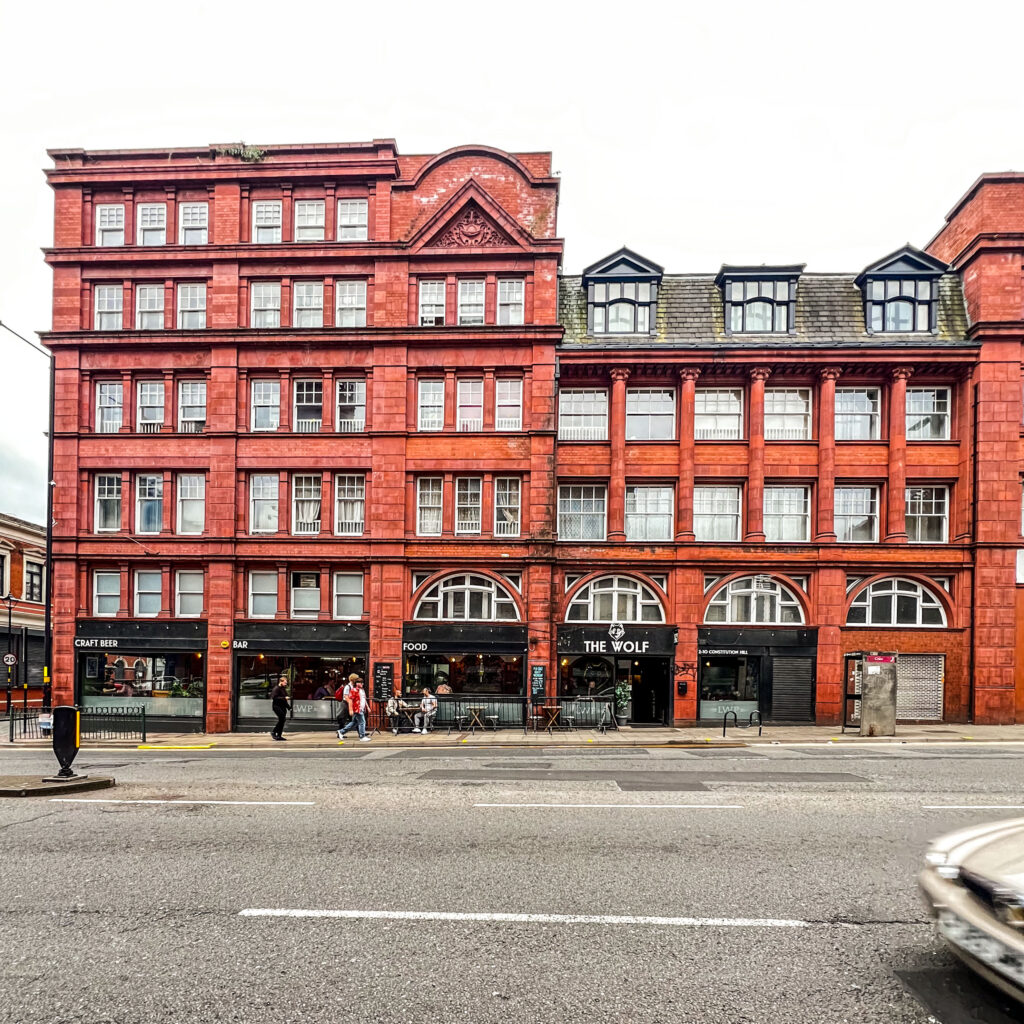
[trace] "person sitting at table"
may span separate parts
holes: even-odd
[[[315,700],[329,700],[333,698],[335,688],[324,681],[314,693],[312,699]]]
[[[447,681],[443,681],[436,687],[436,695],[449,695],[453,693],[452,688]]]
[[[399,735],[401,722],[400,707],[403,705],[399,698],[393,695],[387,701],[385,707],[385,712],[394,735]]]
[[[414,717],[414,726],[413,733],[428,734],[437,710],[437,699],[432,695],[429,687],[424,687],[419,710]]]

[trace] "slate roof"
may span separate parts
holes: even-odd
[[[855,285],[856,274],[803,274],[798,278],[794,333],[725,334],[723,298],[713,275],[665,275],[660,286],[655,335],[587,335],[586,299],[579,276],[567,276],[560,279],[559,320],[566,330],[561,346],[598,348],[653,347],[705,348],[711,346],[734,347],[878,347],[963,346],[969,324],[959,276],[948,272],[940,277],[936,333],[868,334],[865,324],[863,291]]]

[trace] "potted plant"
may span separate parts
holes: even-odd
[[[616,684],[614,692],[616,721],[619,726],[625,725],[628,718],[631,700],[631,687],[629,682],[621,681]]]

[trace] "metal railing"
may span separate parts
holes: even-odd
[[[130,706],[89,707],[80,711],[80,739],[100,740],[117,739],[139,739],[143,744],[147,740],[146,709],[144,705]]]
[[[184,433],[202,433],[205,427],[205,420],[191,419],[182,419],[179,424],[179,432]]]
[[[536,698],[521,695],[469,694],[447,695],[437,695],[437,709],[432,728],[474,732],[514,728],[522,731],[593,729],[604,731],[617,726],[614,714],[613,698],[564,696]],[[367,730],[410,732],[414,726],[414,716],[419,711],[420,694],[413,693],[396,698],[401,704],[394,715],[387,715],[387,701],[374,699],[369,702]]]
[[[607,422],[603,419],[590,426],[577,427],[559,426],[558,440],[577,441],[602,441],[608,438]]]
[[[496,419],[496,430],[503,431],[516,431],[522,429],[522,423],[521,418],[507,418],[501,417]]]
[[[316,432],[320,432],[322,423],[322,418],[305,418],[303,419],[296,419],[295,424],[296,432],[309,433]]]
[[[88,707],[80,710],[79,728],[81,740],[137,739],[144,743],[147,739],[146,708],[141,706]],[[52,721],[50,709],[35,709],[25,710],[11,709],[8,725],[8,737],[10,742],[47,739],[51,735],[48,723]]]
[[[462,419],[460,418],[458,422],[458,431],[463,432],[477,432],[482,430],[482,419]]]
[[[365,425],[365,419],[344,419],[339,416],[336,421],[336,430],[339,432],[363,432]]]
[[[697,428],[695,431],[695,440],[733,440],[740,439],[740,428],[736,426],[735,427],[717,428]]]
[[[38,721],[41,713],[39,709],[24,710],[12,709],[9,714],[8,740],[12,743],[19,741],[28,740],[45,739],[48,733],[44,733]]]
[[[162,422],[146,421],[139,422],[139,432],[148,433],[157,433],[161,431],[162,427]]]
[[[520,530],[520,525],[518,521],[497,520],[495,524],[495,529],[494,531],[496,536],[505,536],[514,537],[519,536]]]

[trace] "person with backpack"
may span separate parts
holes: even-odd
[[[271,729],[270,733],[273,739],[279,741],[284,741],[283,730],[288,711],[292,709],[288,693],[288,677],[282,673],[279,677],[278,683],[273,689],[271,693],[272,709],[277,718],[277,724]]]
[[[357,727],[360,741],[369,741],[370,737],[366,733],[366,716],[368,700],[361,677],[353,673],[349,680],[356,679],[347,686],[347,701],[352,717],[346,726],[338,732],[341,739],[353,726]]]
[[[342,736],[342,731],[350,719],[350,711],[348,701],[351,683],[347,682],[339,686],[335,692],[333,698],[338,706],[338,713],[336,717],[337,734],[339,738]]]

